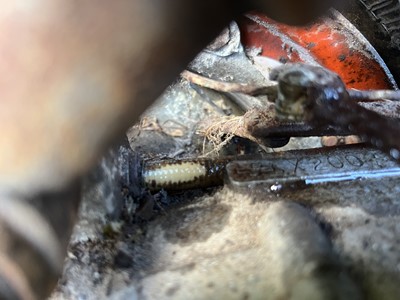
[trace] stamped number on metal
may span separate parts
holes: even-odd
[[[285,183],[301,182],[307,184],[312,184],[356,179],[361,178],[378,178],[390,176],[400,176],[400,165],[384,154],[376,150],[355,148],[347,149],[334,148],[326,150],[301,150],[271,154],[260,160],[233,161],[227,165],[227,172],[230,183],[236,186],[248,186],[261,184],[266,185],[287,184]]]

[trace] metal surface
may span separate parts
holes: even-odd
[[[303,62],[315,65],[321,65],[339,74],[348,88],[352,88],[364,90],[373,89],[388,89],[397,87],[392,76],[383,61],[375,50],[356,28],[339,13],[332,10],[327,17],[305,27],[294,27],[276,22],[261,14],[249,14],[239,23],[242,33],[242,40],[245,46],[258,49],[261,55],[285,62]]]
[[[265,103],[260,102],[259,98],[251,97],[239,97],[240,93],[253,94],[266,93],[270,102],[276,98],[273,85],[269,82],[247,82],[236,76],[232,82],[233,76],[229,76],[227,81],[221,80],[227,77],[223,67],[212,70],[207,70],[201,60],[199,69],[194,62],[194,68],[206,76],[186,72],[182,77],[192,82],[228,95],[237,105],[248,110],[253,107],[261,108],[258,113],[256,109],[246,114],[241,121],[246,127],[233,133],[231,124],[220,130],[226,133],[239,135],[243,137],[250,136],[257,137],[345,135],[366,133],[349,128],[349,122],[342,122],[341,119],[354,120],[358,116],[363,116],[362,110],[371,120],[359,120],[357,128],[361,129],[361,125],[376,122],[382,125],[389,123],[381,120],[385,118],[399,118],[399,103],[382,99],[387,97],[397,101],[400,95],[399,91],[387,90],[375,90],[379,88],[397,88],[392,76],[380,57],[364,37],[341,16],[338,12],[332,11],[329,16],[305,28],[299,28],[280,24],[265,17],[255,14],[250,14],[241,22],[242,39],[251,54],[256,66],[260,67],[260,55],[280,60],[284,62],[302,61],[312,65],[320,65],[339,73],[346,86],[348,95],[354,103],[359,101],[360,106],[354,104],[352,108],[333,113],[329,122],[309,125],[301,123],[281,122],[275,119],[273,111],[269,111],[272,107]],[[379,132],[374,133],[374,139],[380,139],[379,134],[389,131],[381,128]],[[272,60],[266,60],[264,67],[273,68]],[[214,59],[210,57],[219,54],[210,52],[207,64]],[[325,83],[325,90],[331,87],[333,92],[339,90]],[[318,78],[314,77],[315,85],[318,85]],[[361,88],[365,91],[354,90],[351,88]],[[330,85],[341,81],[336,79]],[[238,54],[236,49],[231,57]],[[379,114],[370,113],[369,109]],[[289,108],[295,105],[289,103]],[[277,103],[279,108],[279,96]],[[391,130],[396,127],[390,126]]]
[[[400,8],[400,4],[398,0],[381,0],[377,1],[371,0],[359,0],[367,9],[373,16],[384,28],[392,37],[394,42],[399,40],[400,36],[400,18],[398,14]]]
[[[400,177],[400,166],[394,161],[381,152],[363,147],[343,147],[341,148],[332,148],[290,151],[267,155],[261,160],[234,161],[228,164],[226,168],[230,184],[236,187],[247,188],[260,188],[274,192],[278,192],[282,189],[293,187],[298,188],[308,185],[325,183],[373,178],[377,180],[386,177]]]

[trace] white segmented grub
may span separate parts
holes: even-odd
[[[207,173],[206,167],[199,163],[193,162],[182,162],[184,163],[161,165],[160,167],[153,170],[146,170],[143,175],[145,181],[150,183],[154,181],[158,185],[162,185],[172,183],[178,183],[194,181],[197,178],[201,176],[205,176]]]

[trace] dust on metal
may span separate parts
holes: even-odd
[[[264,159],[260,160],[255,160],[233,161],[226,166],[228,180],[231,185],[238,187],[249,187],[260,186],[269,188],[276,191],[284,187],[295,183],[299,184],[312,184],[371,178],[381,178],[391,176],[400,176],[400,166],[386,155],[376,150],[372,150],[367,148],[343,147],[337,147],[333,148],[328,148],[308,150],[298,150],[266,155]]]

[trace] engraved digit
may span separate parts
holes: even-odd
[[[358,157],[354,155],[346,155],[345,158],[346,160],[351,166],[360,167],[364,165],[364,162]]]
[[[301,159],[297,159],[296,162],[295,167],[293,173],[296,175],[298,167],[299,164],[302,159],[300,158]]]
[[[233,174],[235,178],[236,176],[235,180],[237,180],[244,181],[249,179],[247,178],[251,178],[254,176],[254,172],[253,174],[252,169],[250,169],[245,165],[243,165],[239,163],[234,163]]]
[[[320,167],[322,163],[321,159],[317,158],[319,159],[315,159],[316,161],[315,165],[314,166],[314,171],[318,171],[324,168]]]
[[[383,156],[384,155],[380,156],[375,152],[368,152],[365,156],[366,161],[370,164],[368,165],[374,168],[378,167],[381,168],[385,166],[385,165],[381,163],[387,161],[387,157]]]
[[[294,167],[293,172],[294,176],[296,174],[298,169],[303,170],[305,169],[301,167],[300,168],[299,164],[302,160],[304,158],[298,158],[294,160],[288,160],[287,163],[288,163]]]
[[[340,158],[337,156],[329,156],[327,159],[329,164],[333,167],[338,169],[343,168],[344,165]]]

